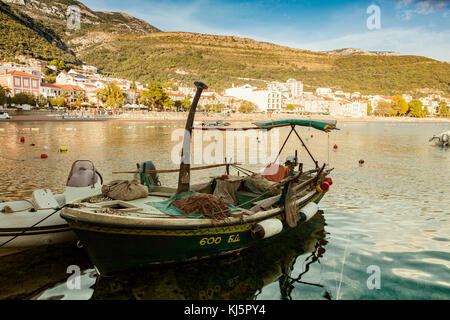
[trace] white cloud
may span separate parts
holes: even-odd
[[[428,15],[430,14],[441,13],[445,18],[448,14],[449,10],[447,9],[450,3],[450,0],[399,0],[396,6],[400,11],[400,16],[405,20],[411,20],[412,17],[416,15]]]
[[[356,48],[373,51],[393,51],[398,53],[424,56],[443,61],[450,62],[450,32],[447,30],[436,32],[428,31],[421,27],[410,29],[388,28],[360,33],[347,35],[332,39],[326,39],[314,42],[304,43],[297,43],[295,47],[317,51],[328,50],[340,48]]]

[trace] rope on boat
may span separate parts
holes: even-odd
[[[24,234],[28,231],[29,231],[37,225],[44,221],[50,217],[54,214],[58,212],[68,205],[67,204],[63,206],[58,208],[47,216],[42,219],[28,228],[24,230],[19,234],[15,236],[7,241],[0,245],[0,249],[1,248],[18,237]]]

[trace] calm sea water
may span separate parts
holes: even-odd
[[[262,248],[257,248],[227,258],[196,263],[126,272],[111,278],[97,277],[84,251],[71,244],[52,246],[0,257],[0,298],[45,299],[300,299],[450,299],[450,150],[434,146],[427,141],[432,135],[449,129],[449,123],[375,123],[343,122],[338,124],[341,130],[328,135],[313,129],[299,129],[305,142],[319,162],[329,161],[334,170],[331,176],[335,182],[320,204],[322,212],[291,234]],[[179,141],[172,141],[172,131],[184,127],[184,123],[116,122],[23,122],[19,123],[0,123],[0,199],[18,199],[30,196],[34,189],[50,188],[55,192],[63,192],[70,166],[76,159],[91,159],[106,180],[132,178],[126,174],[116,175],[111,172],[134,170],[137,162],[152,160],[159,169],[177,168],[171,161],[171,153]],[[71,265],[79,265],[82,272],[80,290],[69,290],[65,281],[69,278],[67,267]],[[301,161],[310,169],[312,162],[295,139],[291,139],[282,152],[282,160],[298,149]],[[222,168],[193,173],[194,183],[222,173]],[[246,153],[248,163],[256,148],[250,144],[236,147],[239,154]],[[167,174],[160,177],[165,185],[176,186],[177,174]],[[201,149],[208,155],[221,142],[203,142]],[[253,163],[247,167],[255,171],[264,167],[264,163]],[[290,129],[279,130],[279,146]],[[66,153],[57,152],[62,145],[69,149]],[[42,153],[48,154],[48,159],[39,159]],[[23,135],[26,143],[19,143]],[[364,159],[364,166],[357,162]]]

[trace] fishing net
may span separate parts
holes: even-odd
[[[183,212],[184,215],[189,215],[195,212],[197,212],[201,215],[214,221],[224,220],[228,217],[230,210],[229,206],[222,200],[213,195],[209,194],[195,193],[191,195],[180,199],[172,201],[171,204],[178,209]]]

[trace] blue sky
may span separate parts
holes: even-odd
[[[260,1],[252,0],[241,1],[235,0],[193,0],[189,1],[175,0],[80,0],[86,5],[94,10],[122,11],[142,19],[164,31],[179,31],[240,36],[297,48],[318,51],[352,47],[366,50],[393,51],[400,53],[425,56],[450,63],[450,0],[427,0],[329,1],[311,0],[307,1],[285,0]],[[366,12],[371,4],[380,8],[380,29],[369,29],[367,23],[373,15],[374,11]]]

